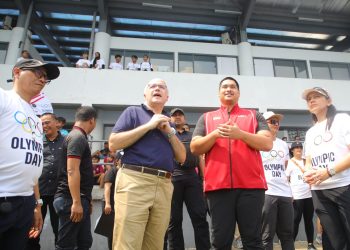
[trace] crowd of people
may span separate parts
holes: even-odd
[[[273,240],[276,233],[284,250],[295,249],[294,242],[297,236],[300,220],[303,215],[309,250],[315,250],[313,217],[315,210],[322,226],[322,249],[350,250],[350,116],[336,111],[330,95],[325,89],[318,87],[305,90],[302,95],[315,123],[306,133],[305,143],[294,141],[289,149],[286,142],[276,137],[283,115],[269,111],[262,114],[239,106],[240,86],[237,80],[227,76],[219,82],[219,109],[201,114],[192,134],[187,126],[185,111],[179,107],[168,112],[164,109],[170,95],[166,82],[161,79],[152,79],[144,88],[144,104],[126,108],[115,123],[108,141],[101,150],[91,153],[88,136],[96,127],[97,113],[92,106],[82,106],[76,110],[74,124],[69,133],[63,129],[65,120],[52,113],[45,113],[38,117],[30,106],[30,100],[42,91],[47,82],[57,78],[61,72],[56,66],[33,59],[21,59],[13,66],[13,89],[9,91],[0,90],[0,190],[0,250],[40,249],[40,235],[46,214],[50,213],[51,225],[54,233],[56,250],[90,249],[93,241],[91,230],[92,191],[94,184],[104,188],[102,211],[112,223],[108,235],[108,247],[113,250],[128,249],[185,249],[182,227],[184,203],[186,206],[193,226],[196,248],[201,250],[212,249],[231,250],[237,225],[243,249],[273,249]],[[95,53],[95,58],[90,65],[95,68],[103,68],[99,53]],[[140,63],[139,68],[149,70],[152,66]],[[116,63],[120,63],[121,56],[116,56]],[[207,219],[207,212],[211,219],[210,227]],[[144,62],[149,62],[149,58],[144,56]],[[132,68],[137,63],[133,57]]]
[[[88,52],[83,52],[82,57],[76,62],[75,66],[78,68],[86,68],[105,69],[105,63],[101,56],[99,52],[95,52],[95,54],[94,58],[90,61],[88,58]],[[132,55],[129,62],[126,67],[126,70],[137,71],[153,71],[153,67],[150,61],[150,57],[147,55],[143,55],[143,60],[140,64],[138,61],[138,56],[134,55]],[[109,69],[118,70],[122,70],[124,69],[122,61],[122,56],[118,54],[114,55],[115,61],[110,63],[109,68],[108,66]]]

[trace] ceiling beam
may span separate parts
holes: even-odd
[[[244,9],[243,14],[241,18],[240,27],[242,29],[246,29],[251,18],[256,1],[257,0],[250,0],[246,2],[246,5]]]
[[[60,47],[59,45],[54,39],[50,33],[50,32],[37,14],[34,9],[32,14],[30,26],[34,33],[38,35],[45,44],[63,65],[67,66],[71,66],[70,62],[63,51]],[[21,12],[25,12],[28,7],[27,7],[26,3],[22,0],[15,0],[15,3]]]
[[[330,50],[332,51],[336,51],[340,52],[345,51],[350,48],[350,36],[347,36],[346,38],[339,42],[338,42],[335,44],[333,46]]]

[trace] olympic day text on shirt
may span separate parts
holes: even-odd
[[[289,158],[289,150],[287,144],[283,141],[277,138],[273,143],[273,149],[267,152],[261,151],[261,154],[266,181],[268,186],[268,190],[266,190],[265,194],[270,195],[274,195],[287,197],[291,197],[292,195],[291,189],[288,182],[285,171],[285,163]]]
[[[14,158],[21,158],[24,164],[40,168],[43,161],[43,131],[41,121],[36,115],[29,103],[27,103],[16,94],[11,91],[7,93],[14,98],[12,99],[7,99],[4,95],[4,99],[9,101],[6,106],[9,108],[4,114],[8,120],[7,127],[8,136],[5,140],[9,147],[8,150],[13,150],[12,152],[8,151]]]

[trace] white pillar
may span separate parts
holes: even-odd
[[[100,52],[101,57],[105,62],[105,68],[108,68],[110,55],[110,43],[111,37],[108,33],[102,32],[98,32],[95,36],[94,49],[94,53],[96,52]],[[92,58],[93,60],[94,56],[94,54]]]
[[[22,27],[14,27],[11,34],[11,38],[9,44],[6,57],[5,64],[15,64],[17,60],[20,55],[20,42],[22,38],[24,30],[24,28]]]
[[[239,71],[240,75],[254,76],[254,69],[253,58],[251,48],[251,44],[247,42],[242,42],[238,44],[238,51],[239,67]]]
[[[103,138],[103,128],[104,130],[103,121],[101,117],[101,111],[97,109],[97,115],[96,126],[94,130],[91,133],[93,139],[91,140],[102,140]],[[95,142],[93,143],[92,144],[92,153],[103,148],[103,142]]]

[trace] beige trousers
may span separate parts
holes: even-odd
[[[170,178],[168,179],[127,169],[120,169],[118,172],[115,185],[115,218],[113,240],[113,250],[163,250],[164,237],[169,224],[173,186]]]

